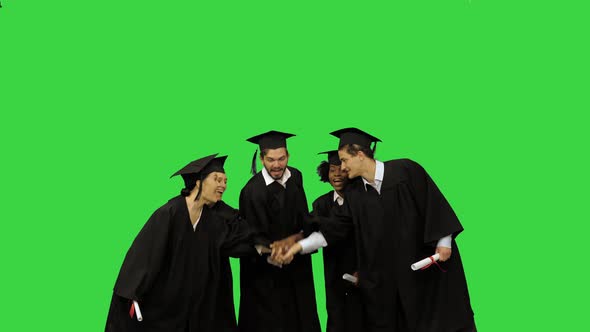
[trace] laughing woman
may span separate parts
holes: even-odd
[[[214,154],[192,162],[174,174],[182,176],[185,184],[180,195],[173,198],[154,212],[135,239],[125,258],[115,285],[105,330],[110,332],[121,331],[232,331],[235,327],[235,318],[231,288],[231,273],[227,256],[242,256],[255,253],[246,224],[240,220],[236,211],[221,201],[227,180],[223,167],[226,157],[218,157]],[[138,321],[133,301],[138,303],[143,319]]]

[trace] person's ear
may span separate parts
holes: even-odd
[[[364,160],[366,156],[364,152],[362,151],[358,151],[357,154],[358,158],[359,156],[360,161],[363,161]]]

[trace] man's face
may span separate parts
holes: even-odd
[[[352,155],[347,152],[345,148],[338,150],[339,157],[341,161],[341,170],[348,173],[348,179],[352,179],[360,175],[361,175],[361,162],[359,157],[359,153]]]
[[[333,188],[337,191],[341,191],[346,185],[348,181],[347,172],[342,170],[340,165],[336,165],[330,164],[329,172],[328,175],[329,181]]]
[[[203,188],[202,186],[201,196],[207,205],[211,205],[217,202],[222,199],[222,196],[227,187],[227,177],[225,173],[217,172],[213,172],[207,175],[207,176],[202,182]]]
[[[289,156],[288,156],[286,148],[282,147],[283,148],[272,149],[268,149],[266,155],[260,158],[265,168],[272,178],[276,180],[280,179],[282,177],[287,166]]]

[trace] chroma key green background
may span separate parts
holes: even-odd
[[[587,313],[589,293],[586,256],[588,251],[588,123],[589,99],[588,4],[583,1],[492,1],[470,0],[378,1],[77,1],[3,0],[0,15],[0,140],[1,144],[0,327],[2,331],[103,331],[113,285],[127,248],[151,213],[180,191],[181,181],[168,176],[191,160],[215,152],[231,155],[226,163],[229,180],[225,200],[236,207],[239,191],[248,179],[249,162],[255,147],[244,140],[248,137],[272,129],[295,133],[289,144],[292,165],[302,170],[309,202],[331,188],[319,181],[314,169],[322,158],[315,153],[335,147],[336,141],[326,133],[344,127],[357,126],[383,139],[376,152],[379,160],[407,157],[418,161],[429,171],[457,212],[466,230],[458,239],[479,331],[588,331]],[[314,255],[319,317],[326,322],[321,255]],[[238,263],[233,264],[236,285]]]

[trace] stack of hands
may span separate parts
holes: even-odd
[[[270,244],[269,248],[264,248],[263,253],[271,253],[267,260],[269,264],[271,264],[280,267],[291,263],[294,258],[294,256],[302,250],[302,246],[298,241],[303,239],[302,233],[297,233],[285,238],[274,242]],[[452,253],[452,249],[445,247],[436,247],[435,253],[440,255],[439,261],[445,262],[449,259]]]
[[[275,241],[270,244],[270,255],[268,259],[269,264],[280,266],[285,265],[291,263],[295,255],[300,252],[302,248],[298,241],[304,238],[303,237],[302,233],[296,233],[286,238],[279,240]]]

